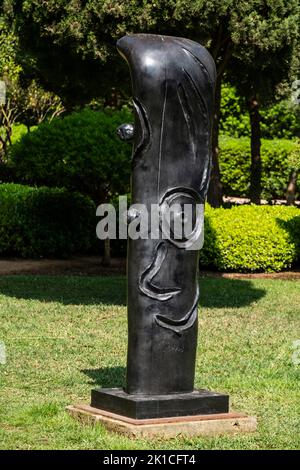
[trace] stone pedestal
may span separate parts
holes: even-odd
[[[257,428],[257,421],[255,417],[249,416],[239,413],[222,413],[210,415],[205,415],[178,417],[174,417],[155,419],[134,419],[112,413],[85,405],[79,405],[75,406],[68,406],[67,409],[70,414],[83,423],[94,423],[99,422],[108,430],[131,437],[140,438],[153,438],[158,437],[167,439],[181,436],[192,437],[254,432]]]

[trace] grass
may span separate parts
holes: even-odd
[[[121,386],[124,382],[126,347],[126,287],[124,278],[25,276],[0,277],[0,309],[1,321],[0,340],[6,344],[7,362],[0,366],[0,449],[225,449],[300,449],[300,365],[292,364],[293,341],[300,339],[300,295],[299,282],[266,279],[246,280],[213,279],[207,278],[200,281],[202,296],[200,315],[200,333],[195,386],[229,392],[233,409],[258,416],[259,432],[250,435],[187,439],[183,437],[170,440],[131,440],[106,431],[100,426],[80,425],[65,412],[66,404],[89,403],[90,389],[95,386]]]

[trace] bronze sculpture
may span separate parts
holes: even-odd
[[[131,74],[135,115],[135,126],[123,125],[118,132],[122,139],[134,138],[132,164],[132,203],[144,204],[149,211],[151,204],[158,204],[162,218],[166,207],[191,205],[193,209],[193,222],[190,237],[179,239],[172,235],[168,238],[162,237],[164,227],[160,226],[160,239],[128,239],[128,348],[126,390],[106,389],[92,390],[92,406],[137,418],[146,418],[228,412],[228,396],[202,390],[194,391],[195,362],[197,342],[197,310],[199,297],[198,278],[198,250],[190,248],[200,235],[200,221],[196,211],[197,205],[204,205],[210,176],[210,146],[214,89],[216,74],[214,62],[207,50],[196,42],[187,39],[156,35],[139,34],[122,37],[117,44],[118,50],[128,63]],[[131,217],[138,217],[138,212]]]

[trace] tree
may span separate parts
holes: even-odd
[[[297,80],[291,80],[292,86],[292,100],[291,95],[290,85],[286,87],[288,89],[284,93],[283,99],[281,99],[282,91],[282,86],[276,88],[279,88],[274,95],[279,98],[279,101],[273,102],[268,103],[261,108],[261,126],[262,138],[271,139],[275,138],[280,139],[287,139],[300,138],[300,107],[297,103],[296,92]],[[250,137],[250,120],[248,110],[247,112],[248,104],[244,97],[237,93],[236,86],[225,82],[222,86],[222,96],[221,111],[220,128],[221,132],[233,137]],[[231,77],[232,79],[236,76],[232,73]]]
[[[60,98],[52,92],[46,91],[34,80],[32,80],[27,87],[23,100],[20,104],[22,107],[21,121],[27,126],[28,132],[32,126],[38,125],[47,120],[51,122],[54,118],[59,116],[66,111]]]
[[[16,53],[18,45],[18,41],[14,33],[7,28],[5,24],[0,17],[0,78],[3,83],[3,89],[5,89],[4,98],[0,105],[0,163],[3,164],[3,159],[8,147],[11,143],[12,127],[14,123],[20,115],[20,109],[18,105],[18,100],[20,97],[21,92],[18,86],[19,76],[22,69],[16,59]]]
[[[261,51],[276,53],[288,39],[299,37],[299,0],[185,0],[157,0],[153,2],[139,0],[117,1],[91,0],[87,2],[83,0],[49,0],[45,3],[38,0],[5,0],[5,12],[16,26],[22,39],[22,45],[32,59],[43,83],[60,95],[65,97],[64,102],[67,107],[72,105],[75,96],[83,102],[92,96],[109,95],[112,88],[124,90],[124,78],[127,74],[121,60],[117,59],[114,46],[116,39],[127,33],[138,32],[168,34],[186,37],[201,42],[209,48],[216,62],[217,70],[217,78],[212,142],[213,146],[213,166],[209,196],[210,203],[216,207],[222,203],[222,191],[218,159],[218,147],[221,89],[221,85],[229,65],[234,57],[241,58],[241,49],[245,55],[253,49]]]
[[[43,120],[52,118],[61,114],[64,110],[60,98],[51,92],[46,91],[34,80],[30,77],[25,77],[23,67],[20,62],[19,52],[20,53],[19,39],[15,32],[14,28],[9,26],[2,16],[0,18],[0,79],[3,83],[6,90],[6,98],[0,105],[0,162],[3,162],[8,149],[12,142],[11,140],[13,127],[15,121],[24,122],[28,128],[33,125],[40,124]]]
[[[284,82],[291,78],[291,66],[295,52],[295,42],[293,38],[286,37],[284,42],[278,43],[275,50],[270,45],[270,49],[266,51],[257,48],[245,53],[241,48],[240,57],[235,57],[231,64],[231,73],[232,81],[236,86],[238,92],[245,98],[249,113],[250,118],[251,140],[251,163],[250,186],[250,199],[252,203],[260,204],[262,187],[261,186],[262,163],[261,158],[261,107],[269,105],[275,101],[279,101],[282,96],[284,89]]]
[[[290,157],[289,165],[291,169],[290,177],[286,195],[287,205],[292,205],[295,203],[295,199],[297,190],[297,180],[300,169],[300,140],[298,140],[298,144],[296,150],[294,151]]]

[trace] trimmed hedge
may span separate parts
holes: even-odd
[[[88,198],[76,192],[72,193],[64,189],[42,187],[38,188],[13,184],[1,184],[0,189],[0,256],[41,257],[66,257],[74,253],[95,251],[97,241],[95,235],[96,220],[94,203]],[[200,254],[200,263],[201,267],[225,271],[250,272],[272,272],[290,268],[300,261],[300,211],[297,207],[244,205],[225,209],[213,209],[207,205],[205,216],[205,242]],[[115,254],[120,255],[120,249],[126,245],[121,241],[115,241]]]
[[[38,188],[14,184],[1,184],[0,189],[0,255],[27,257],[65,257],[77,252],[87,252],[92,246],[95,239],[95,205],[89,198],[75,192],[71,193],[64,189],[42,187]]]
[[[213,268],[222,271],[252,272],[274,272],[289,268],[300,261],[300,211],[297,207],[275,206],[262,206],[237,206],[230,209],[213,209],[207,206],[205,216],[205,239],[204,246],[200,253],[200,263],[201,267]]]
[[[262,197],[268,200],[273,199],[285,199],[288,183],[294,160],[293,154],[300,151],[299,145],[296,141],[280,139],[268,140],[262,139],[261,155],[262,161]],[[250,141],[247,137],[238,139],[224,136],[220,140],[220,168],[224,194],[230,196],[249,197],[251,157]],[[300,176],[297,178],[300,184]]]
[[[251,205],[235,206],[231,208],[213,209],[206,203],[205,214],[204,246],[200,252],[200,267],[227,272],[276,272],[296,266],[300,261],[300,209],[296,207],[266,205],[262,206]],[[126,240],[112,240],[111,244],[113,256],[121,257],[126,256]]]

